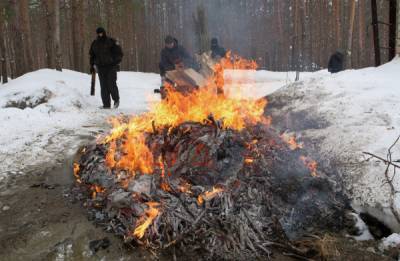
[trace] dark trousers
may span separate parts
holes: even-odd
[[[107,108],[111,106],[111,102],[110,95],[115,103],[116,102],[119,101],[119,92],[116,81],[117,81],[117,67],[116,69],[114,65],[113,67],[99,67],[98,69],[98,73],[100,82],[101,90],[101,99],[102,97],[103,106]]]

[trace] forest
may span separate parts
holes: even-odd
[[[325,68],[330,55],[337,50],[341,50],[347,54],[346,68],[360,68],[374,65],[374,55],[373,28],[371,10],[371,0],[303,0],[299,1],[261,0],[79,0],[2,0],[0,4],[0,47],[3,74],[13,78],[40,68],[52,68],[61,67],[83,72],[89,72],[88,51],[91,43],[96,36],[95,29],[99,26],[105,27],[109,35],[119,41],[125,54],[121,69],[127,71],[158,72],[159,51],[163,46],[163,38],[170,33],[193,54],[203,52],[209,48],[209,40],[216,36],[224,47],[242,56],[256,60],[261,68],[276,71],[296,70],[301,71],[313,71]],[[390,56],[388,47],[389,35],[389,0],[377,0],[381,62],[387,62]]]

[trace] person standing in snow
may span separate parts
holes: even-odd
[[[196,63],[192,57],[188,53],[184,47],[178,44],[178,40],[173,37],[169,35],[165,39],[165,48],[161,52],[161,60],[159,65],[160,73],[161,77],[164,79],[167,71],[171,71],[176,69],[176,67],[182,66],[186,67],[197,68],[198,67]]]
[[[92,74],[96,70],[98,73],[100,81],[101,92],[101,96],[103,104],[102,108],[107,109],[111,108],[111,97],[114,102],[114,109],[119,107],[120,100],[118,87],[116,82],[117,80],[117,71],[119,71],[119,65],[122,61],[123,53],[121,48],[119,44],[115,39],[108,37],[104,28],[100,27],[96,31],[97,35],[97,39],[95,39],[91,45],[89,53],[90,55],[90,70]]]
[[[212,38],[211,41],[211,57],[214,59],[220,59],[226,56],[226,50],[218,44],[218,39],[216,38]]]
[[[343,71],[344,57],[343,53],[342,52],[338,50],[331,56],[328,65],[328,71],[331,73],[337,73],[341,71]]]

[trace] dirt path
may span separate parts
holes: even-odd
[[[72,203],[69,193],[69,189],[74,182],[71,171],[72,159],[68,159],[57,167],[41,173],[32,173],[17,177],[8,181],[6,187],[0,190],[0,260],[135,260],[139,259],[149,260],[153,257],[143,251],[126,249],[122,245],[121,240],[105,232],[101,228],[97,228],[87,219],[85,211],[78,203]],[[105,250],[100,250],[94,255],[89,248],[89,241],[105,238],[109,237],[112,245]]]

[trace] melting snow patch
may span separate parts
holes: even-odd
[[[383,238],[379,247],[381,251],[388,250],[391,248],[399,248],[400,246],[400,234],[395,233],[385,238]]]
[[[359,215],[354,213],[350,213],[350,214],[354,219],[356,223],[354,225],[357,230],[357,235],[351,237],[359,241],[362,241],[373,240],[374,238],[370,232],[367,225],[365,223],[360,217]]]

